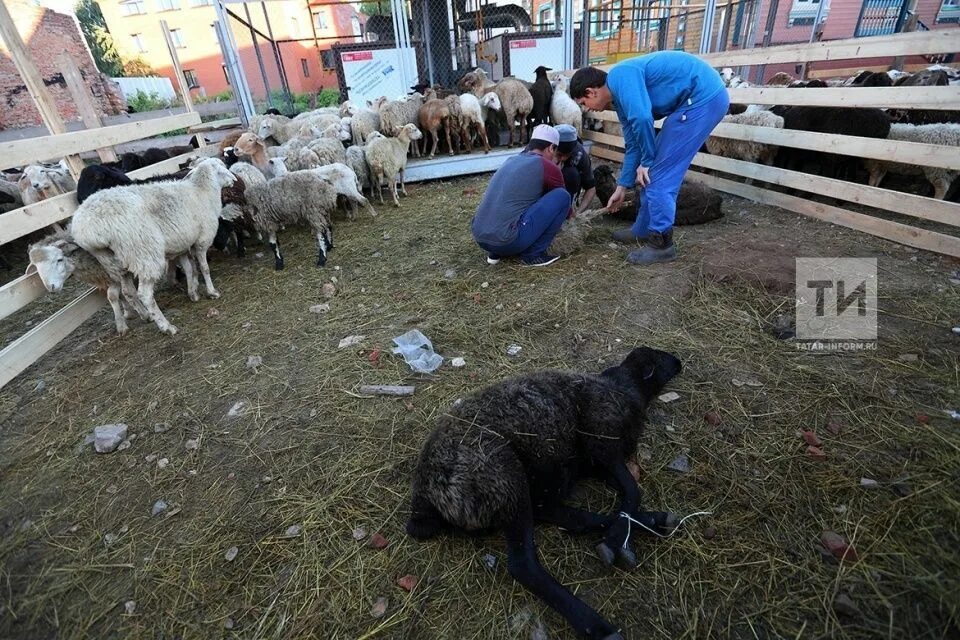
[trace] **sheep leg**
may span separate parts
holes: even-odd
[[[318,253],[317,266],[322,267],[326,265],[327,243],[324,231],[317,231],[315,235],[316,235],[318,247]]]
[[[401,193],[405,196],[409,196],[405,188],[404,173],[404,169],[400,169],[398,173],[399,177]]]
[[[116,328],[118,335],[123,336],[128,332],[128,328],[120,300],[120,287],[115,284],[111,284],[106,291],[106,296],[114,314]]]
[[[552,524],[572,534],[581,534],[606,530],[615,520],[616,516],[612,514],[604,515],[560,504],[558,505],[545,505],[535,509],[534,515],[536,522]]]
[[[215,288],[212,282],[211,276],[207,259],[207,251],[206,249],[195,246],[193,250],[199,266],[201,274],[203,275],[207,296],[210,298],[216,299],[220,297],[220,293]]]
[[[490,153],[490,146],[485,125],[481,124],[478,127],[482,141],[485,153]]]
[[[178,262],[185,275],[188,296],[191,301],[195,302],[199,301],[198,286],[198,280],[195,272],[193,268],[193,264],[189,254],[183,254],[178,258]]]
[[[377,178],[377,185],[379,196],[379,200],[382,206],[384,204],[383,193],[383,179],[384,177],[382,172],[377,172],[376,176]]]
[[[521,114],[520,121],[521,122],[520,129],[520,146],[524,145],[527,141],[527,121],[526,114]]]
[[[629,529],[630,521],[624,517],[618,517],[615,523],[610,526],[604,540],[597,546],[597,550],[605,564],[612,565],[615,560],[624,568],[635,568],[637,564],[636,557],[629,538]],[[640,503],[640,496],[638,486],[623,461],[615,461],[603,466],[608,475],[607,482],[617,490],[622,498],[619,513],[634,514],[637,510]]]
[[[508,551],[508,571],[515,580],[565,618],[580,636],[596,640],[623,640],[616,628],[572,593],[545,570],[539,560],[535,543],[533,518],[528,489],[523,487],[522,504],[518,505],[517,514],[503,527]]]
[[[439,139],[438,134],[438,128],[436,129],[432,129],[430,130],[432,142],[431,150],[428,157],[433,158],[435,154]]]
[[[245,257],[246,252],[245,248],[243,235],[244,235],[242,230],[237,229],[235,232],[236,249],[236,254],[238,258]]]
[[[275,232],[269,232],[268,243],[275,256],[275,270],[284,270],[284,261]]]
[[[952,182],[949,178],[943,177],[939,177],[932,181],[934,188],[934,199],[940,200],[944,200]]]
[[[151,317],[149,312],[140,300],[136,286],[131,276],[127,273],[122,277],[120,282],[122,295],[126,301],[141,319],[147,322],[151,321]]]
[[[178,332],[177,327],[171,324],[165,317],[155,301],[154,294],[154,289],[155,283],[152,279],[141,278],[138,289],[138,297],[148,311],[151,317],[161,332],[166,333],[172,336]]]
[[[449,121],[444,123],[444,130],[448,147],[448,155],[452,156],[455,155],[454,148],[452,144],[450,135],[451,129]]]
[[[398,194],[396,177],[392,177],[390,183],[390,187],[394,203],[398,209],[400,205]],[[402,170],[400,174],[401,178],[401,186],[402,184]]]

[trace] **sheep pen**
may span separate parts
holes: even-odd
[[[424,546],[405,535],[410,479],[422,444],[441,414],[459,398],[509,376],[549,368],[600,371],[642,343],[679,354],[686,369],[670,385],[680,399],[654,403],[636,455],[645,502],[683,514],[712,510],[667,540],[640,539],[637,570],[608,572],[593,552],[593,537],[571,537],[551,526],[537,530],[540,556],[560,582],[624,630],[624,637],[945,637],[957,632],[960,498],[955,481],[960,435],[946,410],[958,410],[956,347],[960,300],[955,261],[725,195],[721,220],[675,231],[682,258],[673,264],[642,270],[624,264],[624,246],[610,246],[609,231],[620,225],[597,218],[582,250],[542,270],[505,263],[491,267],[470,239],[469,222],[489,180],[487,176],[411,185],[402,213],[378,204],[379,216],[337,221],[337,246],[324,270],[314,268],[315,239],[297,228],[280,233],[289,265],[277,273],[269,249],[252,240],[244,260],[211,251],[210,266],[222,298],[194,305],[177,289],[157,290],[157,300],[181,331],[171,338],[136,320],[121,340],[107,306],[0,392],[3,606],[0,637],[164,637],[485,638],[574,637],[562,620],[508,577],[502,537],[448,538]],[[882,298],[877,351],[836,354],[805,353],[773,333],[793,310],[793,297],[772,285],[793,283],[794,256],[878,255]],[[463,369],[444,364],[433,376],[416,375],[391,351],[391,339],[417,327],[445,358],[464,357]],[[123,422],[134,436],[125,449],[98,455],[84,440],[95,426]],[[0,322],[6,342],[63,303],[51,295]],[[600,483],[585,483],[575,501],[586,508],[608,512],[617,501]],[[859,560],[839,562],[820,546],[825,531],[837,532],[855,547]],[[359,389],[365,385],[414,385],[411,397],[372,397]],[[807,455],[802,429],[823,440],[823,461]],[[715,263],[718,253],[743,258],[733,277]],[[26,249],[9,253],[13,276],[25,268]],[[410,575],[419,580],[409,593],[397,580]]]

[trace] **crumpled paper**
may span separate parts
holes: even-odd
[[[393,338],[393,342],[398,346],[391,351],[395,354],[401,354],[408,365],[415,371],[421,373],[430,373],[436,370],[443,363],[443,357],[434,352],[431,341],[416,328],[400,336]]]

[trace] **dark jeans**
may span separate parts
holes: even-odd
[[[523,259],[529,259],[546,252],[555,236],[559,231],[570,209],[571,197],[566,189],[558,187],[545,194],[524,212],[518,222],[518,234],[515,240],[506,245],[494,245],[480,242],[481,248],[500,257],[519,255]]]

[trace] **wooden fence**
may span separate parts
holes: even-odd
[[[721,173],[764,182],[954,227],[960,227],[960,204],[728,158],[698,153],[693,162],[695,168],[710,170],[711,174],[691,169],[686,178],[722,191],[915,247],[960,258],[960,236],[929,230],[717,176]],[[764,64],[849,59],[857,61],[884,56],[950,53],[960,51],[960,30],[932,31],[724,52],[700,56],[716,67],[745,67]],[[722,123],[711,134],[715,136],[844,155],[960,170],[960,148],[899,141]],[[960,86],[926,87],[792,89],[759,87],[729,89],[731,102],[744,104],[879,107],[914,109],[960,110]],[[585,130],[584,138],[594,141],[592,155],[622,163],[623,137]],[[615,111],[591,112],[591,117],[617,123]]]
[[[161,23],[186,108],[186,113],[100,128],[85,117],[86,130],[67,132],[63,123],[35,65],[31,60],[4,4],[0,1],[0,33],[48,128],[53,134],[46,137],[0,143],[0,169],[20,166],[51,158],[65,157],[71,159],[71,172],[76,179],[82,166],[76,154],[97,149],[102,159],[114,156],[111,146],[201,124],[201,118],[194,108],[166,23]],[[0,388],[6,384],[67,336],[105,303],[105,296],[93,289],[89,289],[0,351]],[[0,214],[0,245],[66,220],[78,208],[75,191]],[[0,287],[0,321],[47,293],[40,278],[35,274],[20,277]],[[130,177],[142,178],[174,171],[194,154],[189,153],[131,172]],[[80,112],[97,115],[92,98],[86,89],[72,94]],[[61,62],[65,76],[73,72],[68,67],[72,62],[65,58]]]

